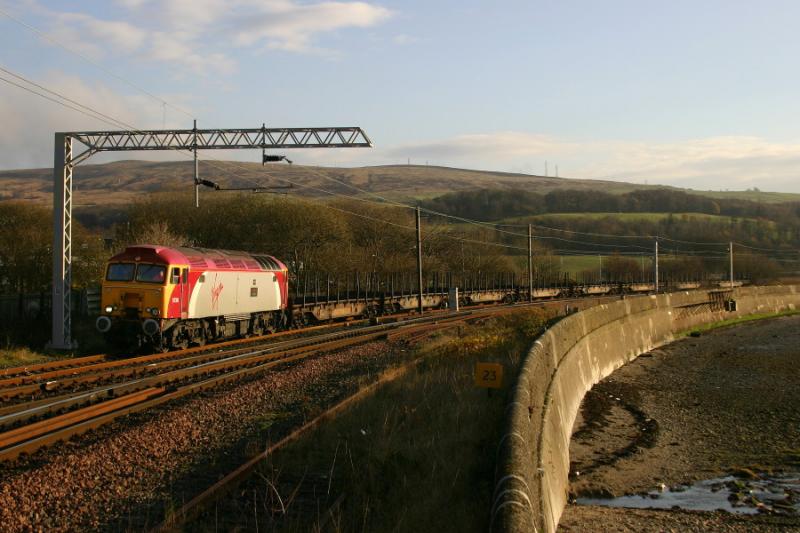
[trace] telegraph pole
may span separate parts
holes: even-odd
[[[532,257],[532,226],[530,223],[528,226],[528,264],[527,262],[528,270],[528,274],[529,288],[528,301],[533,301],[533,280]]]
[[[659,293],[659,265],[658,263],[659,259],[658,240],[657,236],[655,240],[654,257],[654,281],[655,293]]]
[[[417,256],[418,290],[418,311],[420,315],[423,313],[423,282],[422,259],[421,236],[420,209],[418,205],[416,208],[416,224]]]
[[[730,288],[733,289],[734,285],[734,281],[733,258],[733,243],[731,240],[729,243],[729,272],[730,284]]]
[[[199,179],[198,164],[197,141],[197,129],[196,118],[194,121],[193,129],[194,133],[193,138],[194,169],[194,196],[195,208],[199,207]]]
[[[603,276],[602,267],[602,255],[599,254],[598,256],[599,262],[599,279],[598,283],[602,283]]]

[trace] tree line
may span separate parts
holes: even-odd
[[[507,218],[557,213],[690,213],[771,220],[793,230],[792,238],[797,239],[797,232],[800,227],[800,202],[790,202],[770,204],[740,199],[718,199],[671,189],[657,189],[637,190],[622,194],[612,194],[597,190],[555,190],[545,194],[534,193],[522,190],[500,190],[484,189],[451,193],[423,202],[424,207],[449,214],[484,221],[495,221]]]
[[[111,229],[90,229],[73,222],[73,285],[79,287],[99,284],[107,259],[128,245],[139,243],[230,249],[272,254],[286,263],[295,274],[303,271],[341,275],[356,271],[382,274],[413,271],[416,266],[416,245],[413,210],[355,200],[337,200],[324,203],[295,197],[259,194],[232,194],[206,195],[198,209],[194,207],[190,195],[178,193],[151,194],[122,210]],[[424,265],[426,272],[478,273],[502,272],[515,273],[523,280],[527,269],[527,239],[486,226],[465,224],[428,214],[422,219]],[[30,293],[50,290],[52,261],[52,214],[49,208],[21,202],[0,202],[0,293]],[[665,217],[659,220],[627,221],[612,217],[592,218],[571,217],[557,220],[561,230],[622,235],[658,235],[691,241],[734,241],[769,246],[784,244],[797,238],[792,229],[770,221],[745,219],[729,223],[701,221],[683,215]],[[616,252],[631,244],[639,244],[641,253],[648,254],[653,241],[648,238],[612,241],[598,237],[568,234],[536,228],[534,247],[534,263],[537,279],[562,279],[564,275],[558,256],[560,249],[613,256],[616,248],[601,245],[611,242],[621,245]],[[724,259],[685,257],[673,260],[665,259],[664,272],[687,277],[709,268],[724,271]],[[606,264],[606,273],[620,279],[639,276],[647,259],[633,260],[621,256]],[[504,217],[520,213],[522,208],[505,207],[509,195],[490,192],[485,208]],[[664,243],[664,252],[679,255],[692,251],[690,246]],[[762,258],[749,261],[763,270],[773,264]],[[580,243],[546,240],[547,236],[577,239]],[[439,206],[448,205],[454,195],[446,195]],[[742,266],[750,255],[743,255],[735,260]],[[455,210],[458,215],[475,213]]]

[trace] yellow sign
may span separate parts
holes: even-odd
[[[503,366],[498,363],[487,363],[477,362],[475,368],[475,385],[479,387],[490,388],[502,388],[503,372]]]

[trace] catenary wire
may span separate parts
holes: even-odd
[[[192,114],[178,106],[177,106],[154,94],[124,77],[112,71],[106,67],[70,47],[42,31],[18,18],[1,8],[0,13],[9,19],[31,31],[62,49],[76,56],[109,75],[142,93],[165,106],[175,110],[192,119]]]
[[[121,125],[132,132],[140,131],[133,126],[74,100],[4,68],[0,67],[1,71],[62,99],[69,104],[57,100],[6,78],[0,77],[2,81],[58,104],[110,125],[117,127]],[[282,180],[297,186],[319,191],[325,194],[343,197],[351,200],[366,201],[382,205],[387,204],[398,207],[414,209],[414,207],[387,199],[381,196],[344,182],[308,167],[307,170],[323,178],[352,188],[360,192],[378,198],[382,202],[376,202],[354,196],[337,193],[316,187],[295,182],[286,178],[267,174],[274,178]],[[583,232],[530,224],[538,228],[568,233],[609,238],[657,238],[671,242],[698,245],[726,245],[729,243],[722,243],[687,241],[665,237],[641,236],[628,236]],[[425,208],[419,209],[430,214],[464,222],[514,236],[528,237],[524,234],[502,230],[498,226],[513,226],[483,222],[448,214]],[[636,248],[648,250],[647,246],[593,243],[550,236],[537,235],[536,240],[547,239],[606,248]],[[509,249],[526,250],[526,248],[488,241],[480,241],[443,234],[446,238],[467,242],[504,247]],[[408,229],[415,229],[410,227],[336,207],[336,210],[349,213],[360,217]],[[791,254],[793,251],[751,246],[736,242],[734,244],[750,249]],[[261,187],[261,184],[246,176],[236,174],[240,178],[245,179]],[[173,150],[193,158],[194,154],[185,152],[179,149]],[[210,161],[206,161],[216,168],[225,170]],[[233,164],[247,170],[244,166]],[[519,224],[513,227],[524,227]],[[0,9],[0,13],[7,14]]]
[[[192,118],[192,114],[158,96],[91,59],[28,23],[12,15],[0,7],[0,13],[6,17],[66,51],[78,57],[109,75],[164,105]],[[629,236],[604,234],[574,231],[535,225],[537,228],[583,235],[610,238],[659,238],[663,240],[685,244],[727,246],[729,243],[717,242],[707,242],[685,241],[667,237],[651,236]],[[484,222],[439,212],[426,208],[420,208],[428,213],[449,218],[478,226],[490,227],[499,232],[521,237],[527,237],[527,235],[498,229],[499,224]],[[409,208],[413,209],[413,206],[389,200],[379,195],[342,181],[309,168],[314,173],[326,179],[352,188],[360,192],[377,198],[383,202],[399,207]],[[784,250],[773,248],[755,247],[736,242],[740,246],[756,250],[776,252],[792,252],[789,250]],[[53,94],[58,94],[38,84],[25,80],[29,83]],[[64,100],[74,103],[83,108],[87,107],[59,94]],[[24,88],[6,79],[0,78],[7,83]],[[91,111],[109,119],[108,115],[92,110]],[[5,69],[0,69],[7,73],[19,78],[20,77]],[[64,105],[71,109],[87,114],[74,108]],[[110,122],[93,117],[107,124]],[[55,101],[43,95],[39,95],[51,101]],[[39,94],[29,89],[24,89],[36,94]],[[112,120],[124,125],[122,121]],[[503,225],[511,228],[515,225]],[[335,194],[328,191],[324,191],[328,194]],[[515,227],[524,227],[519,224]]]
[[[122,127],[128,131],[134,133],[140,131],[132,126],[54,91],[14,73],[0,66],[0,70],[53,95],[64,100],[62,101],[3,77],[0,78],[3,81],[45,99],[115,127]],[[377,218],[353,211],[332,206],[324,202],[319,202],[325,207],[369,220],[402,228],[412,230],[416,228]],[[480,241],[443,234],[445,237],[465,242],[523,250],[523,248],[489,241]],[[359,199],[356,197],[335,193],[319,188],[299,183],[283,178],[273,176],[298,186],[313,189],[327,194],[340,196],[350,199]],[[192,153],[173,148],[176,152],[193,157]],[[206,161],[221,170],[225,170],[212,162]],[[245,176],[233,173],[241,178],[250,179]],[[234,165],[245,169],[247,168],[234,163]]]

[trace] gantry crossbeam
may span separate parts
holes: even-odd
[[[222,149],[271,148],[283,149],[290,148],[326,148],[371,147],[372,143],[363,131],[357,127],[303,128],[262,128],[253,129],[201,129],[93,132],[70,133],[70,136],[84,144],[95,152],[106,151],[158,150],[175,149]]]

